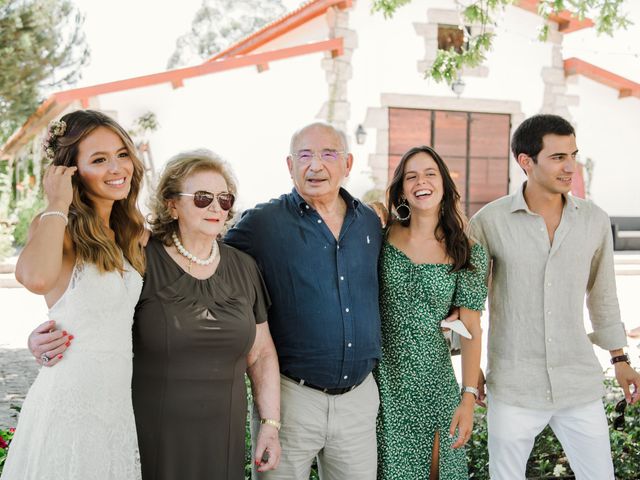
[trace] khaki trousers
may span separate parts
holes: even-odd
[[[370,373],[363,383],[350,392],[340,395],[329,395],[317,390],[303,386],[281,375],[281,423],[280,440],[282,448],[281,462],[277,470],[258,474],[254,471],[254,479],[267,480],[308,480],[313,459],[317,458],[320,480],[372,480],[376,478],[377,465],[376,420],[379,404],[378,386]],[[254,429],[258,419],[254,411]]]

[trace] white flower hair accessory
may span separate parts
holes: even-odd
[[[58,139],[65,135],[67,124],[63,121],[52,121],[49,125],[47,138],[43,141],[43,148],[45,155],[49,161],[53,161],[55,153],[55,149],[57,148]]]

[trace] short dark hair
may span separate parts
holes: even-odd
[[[511,149],[517,160],[518,154],[525,154],[532,158],[535,164],[537,162],[537,156],[543,148],[543,137],[548,134],[553,134],[563,136],[575,135],[575,130],[569,122],[560,116],[548,114],[538,114],[527,119],[520,124],[512,136],[511,145]]]

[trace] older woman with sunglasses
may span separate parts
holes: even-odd
[[[246,400],[245,371],[251,380],[256,409],[261,418],[260,429],[254,441],[255,463],[259,472],[277,468],[281,452],[278,435],[280,415],[279,370],[277,356],[266,321],[269,298],[255,261],[248,255],[222,243],[218,239],[233,214],[236,186],[228,167],[212,152],[200,150],[177,155],[167,163],[151,203],[151,237],[146,246],[146,268],[142,292],[135,311],[133,331],[133,403],[144,480],[202,479],[215,480],[244,480]],[[48,321],[32,333],[29,342],[32,353],[37,356],[53,347],[51,334],[45,332],[54,326]]]
[[[143,290],[137,307],[133,333],[134,337],[133,398],[142,464],[143,477],[156,480],[181,478],[244,479],[245,449],[246,392],[244,376],[246,370],[252,383],[255,401],[262,423],[256,442],[256,460],[259,472],[275,468],[279,460],[279,373],[277,357],[267,324],[268,295],[255,262],[250,256],[220,242],[218,238],[233,214],[235,183],[226,165],[209,151],[194,151],[175,156],[166,166],[153,199],[150,221],[152,236],[146,247],[147,268]]]

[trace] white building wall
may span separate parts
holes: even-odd
[[[640,120],[640,99],[633,97],[620,99],[616,90],[581,76],[576,76],[569,83],[569,92],[580,97],[579,106],[570,107],[576,128],[578,146],[582,159],[591,158],[594,163],[593,178],[591,186],[591,199],[611,216],[640,216],[640,161],[637,156],[640,151],[640,136],[637,131]]]
[[[230,162],[239,182],[239,206],[242,210],[291,190],[292,186],[286,164],[290,135],[301,126],[315,120],[315,115],[326,98],[327,87],[320,65],[322,52],[271,63],[269,70],[259,74],[254,66],[185,80],[184,87],[175,90],[168,84],[100,96],[100,109],[117,111],[119,120],[126,126],[131,126],[136,118],[149,110],[156,114],[160,127],[149,139],[156,166],[161,166],[173,155],[181,151],[197,148],[207,148],[216,152]]]
[[[285,161],[291,134],[301,126],[315,120],[328,97],[326,76],[322,66],[326,54],[318,53],[269,63],[269,70],[259,74],[254,66],[185,80],[183,88],[173,90],[169,84],[100,96],[99,107],[107,111],[117,111],[119,120],[128,127],[142,114],[153,111],[161,127],[149,137],[156,167],[179,151],[201,147],[215,150],[232,164],[240,185],[239,207],[246,208],[290,190],[291,184]],[[445,85],[425,79],[417,64],[425,59],[425,39],[415,25],[429,23],[429,9],[456,9],[451,0],[415,0],[397,11],[393,18],[385,19],[381,13],[371,14],[369,1],[357,0],[348,15],[349,28],[357,31],[357,46],[351,60],[353,75],[346,86],[350,105],[347,130],[356,162],[346,186],[359,197],[374,186],[369,158],[385,146],[385,138],[375,138],[380,131],[369,127],[367,141],[362,146],[355,144],[354,131],[364,121],[370,109],[392,106],[382,102],[396,94],[440,99],[437,108],[474,111],[474,104],[486,106],[488,101],[508,106],[514,129],[523,118],[540,112],[546,99],[542,70],[552,65],[552,44],[537,42],[536,35],[542,21],[538,16],[516,7],[507,8],[497,28],[493,47],[485,63],[484,76],[464,76],[466,87],[460,99]],[[578,126],[579,145],[584,155],[592,157],[596,164],[592,192],[594,199],[613,215],[640,215],[640,199],[635,186],[640,178],[640,162],[628,160],[622,169],[611,169],[609,161],[629,158],[629,152],[638,151],[638,137],[633,130],[637,123],[638,99],[618,100],[615,91],[587,81],[569,87],[568,94],[580,95],[580,104],[569,109]],[[329,34],[327,17],[323,15],[257,50],[264,51],[328,39]],[[521,183],[523,175],[511,160],[511,191]],[[610,193],[615,182],[622,182],[619,195]],[[602,137],[619,140],[603,142]],[[604,137],[602,131],[612,132]]]
[[[542,22],[538,16],[518,8],[508,8],[503,15],[502,24],[495,32],[496,36],[493,48],[484,64],[486,76],[462,75],[466,86],[463,94],[458,98],[447,85],[424,78],[424,73],[417,68],[418,62],[425,57],[425,40],[416,30],[416,25],[430,23],[428,12],[433,9],[456,11],[454,2],[445,0],[437,1],[415,1],[397,10],[392,19],[386,19],[380,14],[371,15],[369,2],[358,1],[351,16],[351,28],[357,29],[359,46],[352,60],[354,75],[349,85],[352,116],[348,131],[353,132],[359,123],[364,123],[369,109],[394,105],[381,105],[382,94],[402,94],[449,99],[447,110],[473,110],[474,98],[480,106],[486,99],[498,102],[518,102],[521,112],[512,119],[514,129],[523,118],[540,112],[544,97],[544,84],[542,80],[542,68],[551,66],[551,43],[536,42],[536,33]],[[357,159],[364,165],[368,156],[376,153],[385,155],[378,149],[385,139],[376,139],[376,134],[384,136],[387,132],[370,129],[366,144],[354,149]],[[362,191],[374,184],[369,179],[374,172],[364,167],[360,172],[358,185]],[[520,184],[522,176],[512,161],[511,170],[512,176],[511,189]]]

